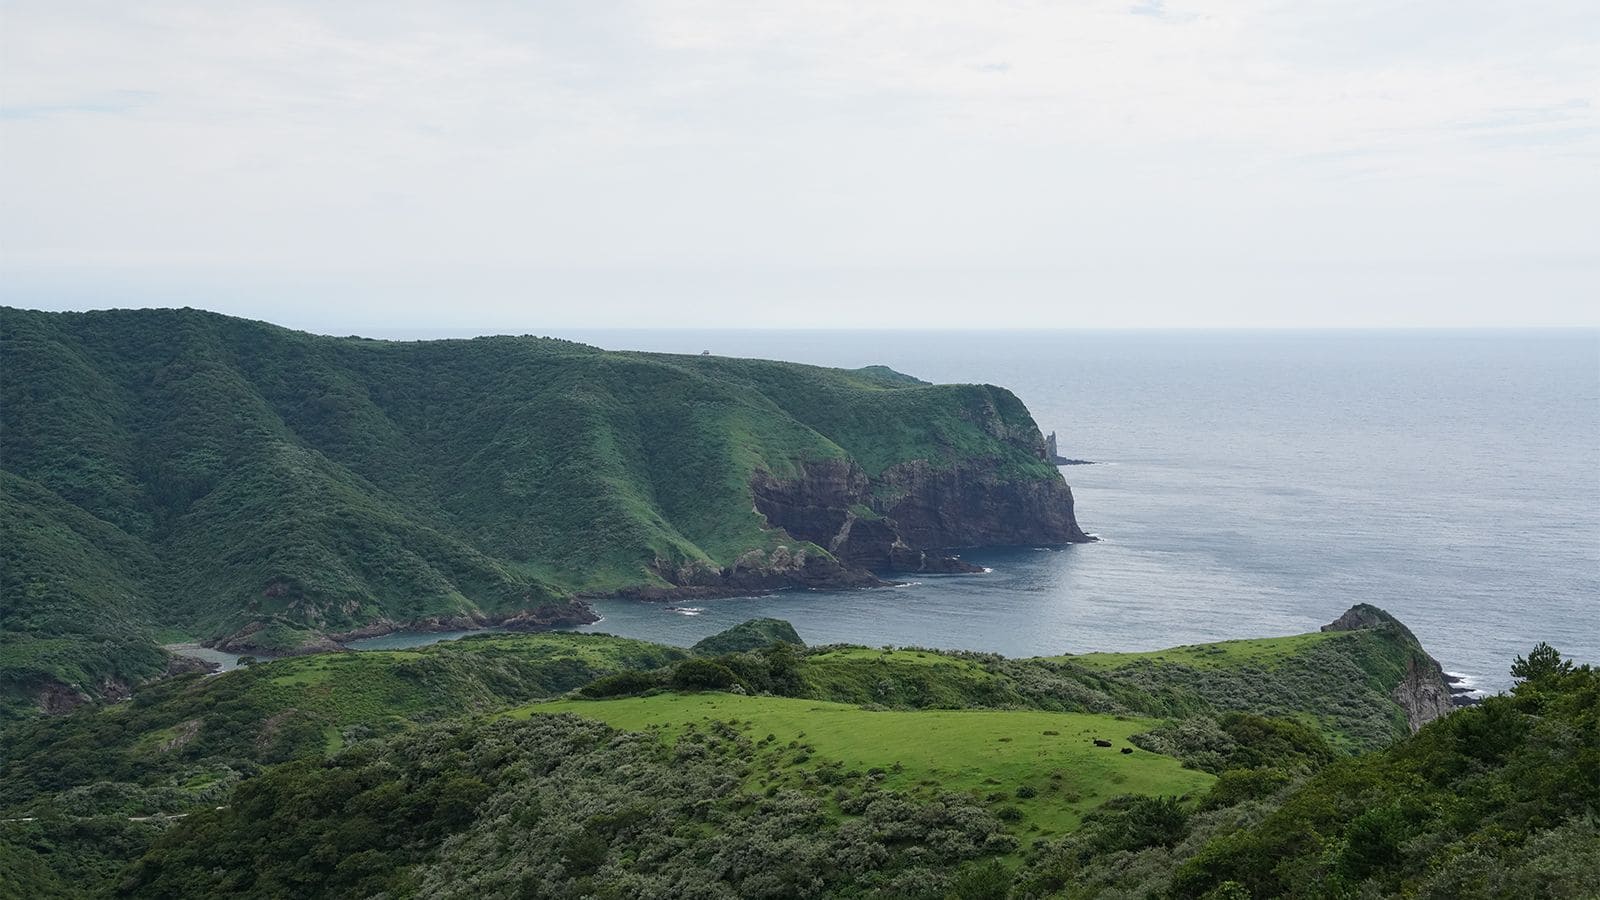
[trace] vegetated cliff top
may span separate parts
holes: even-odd
[[[0,819],[78,803],[86,785],[125,782],[94,800],[93,813],[178,813],[209,804],[215,778],[235,778],[250,765],[326,756],[350,742],[446,718],[538,712],[542,699],[576,690],[583,697],[651,696],[678,717],[687,711],[676,700],[684,686],[845,705],[870,718],[876,710],[1021,710],[1112,715],[1125,719],[1129,733],[1147,732],[1138,745],[1216,774],[1228,766],[1230,739],[1205,724],[1223,713],[1266,714],[1295,721],[1333,746],[1354,750],[1378,748],[1409,732],[1390,693],[1402,682],[1406,666],[1395,662],[1393,633],[1382,629],[1228,642],[1230,660],[1211,673],[1155,677],[1144,665],[1111,666],[1069,658],[1008,659],[994,654],[848,645],[807,648],[788,621],[759,617],[729,628],[689,650],[598,633],[484,634],[407,649],[322,653],[262,661],[211,678],[189,673],[139,686],[132,701],[84,705],[69,714],[0,725],[0,753],[11,776],[0,785]],[[1154,653],[1179,657],[1219,645],[1201,645]]]
[[[136,700],[0,728],[0,750],[14,776],[0,784],[0,884],[19,896],[274,896],[289,893],[503,894],[542,878],[533,894],[555,896],[646,882],[673,894],[833,896],[912,879],[942,897],[980,872],[988,895],[1053,896],[1070,884],[1089,894],[1180,896],[1321,896],[1333,887],[1367,896],[1590,896],[1600,845],[1594,822],[1597,676],[1543,648],[1515,666],[1516,691],[1367,746],[1346,756],[1306,724],[1303,713],[1331,707],[1383,706],[1385,664],[1374,642],[1410,647],[1389,616],[1350,630],[1174,649],[1127,658],[1007,660],[991,654],[837,646],[805,650],[783,642],[714,657],[597,634],[485,635],[420,649],[315,655],[268,662],[213,678],[186,676],[142,688]],[[1163,687],[1140,674],[1164,656],[1193,671],[1232,671],[1279,688],[1253,700],[1221,680]],[[596,677],[635,694],[620,700],[531,702]],[[721,685],[682,689],[688,669],[722,675]],[[328,854],[360,865],[317,865]]]
[[[163,664],[145,629],[205,639],[246,634],[250,646],[271,651],[373,624],[493,618],[533,609],[539,622],[571,617],[571,593],[663,584],[676,572],[718,572],[748,553],[788,547],[785,564],[832,559],[826,551],[773,529],[752,506],[751,477],[794,478],[812,461],[842,460],[870,479],[912,462],[936,470],[979,461],[996,479],[1059,484],[1033,419],[1013,393],[990,385],[927,385],[878,366],[856,372],[761,360],[608,351],[550,338],[506,337],[407,342],[317,336],[258,322],[187,309],[49,313],[0,309],[3,510],[7,611],[0,653],[0,683],[59,681],[86,690],[134,682]]]
[[[714,655],[766,648],[777,641],[804,648],[804,642],[791,624],[787,620],[772,618],[754,618],[731,627],[699,641],[691,648],[694,653],[702,655]]]

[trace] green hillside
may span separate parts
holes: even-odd
[[[596,634],[482,635],[418,649],[317,654],[259,663],[215,677],[179,676],[139,688],[131,699],[0,727],[0,891],[30,896],[750,896],[1083,897],[1586,896],[1600,842],[1585,812],[1600,801],[1596,678],[1543,649],[1517,665],[1517,693],[1444,717],[1411,736],[1397,704],[1420,652],[1401,624],[1361,605],[1339,619],[1352,629],[1085,659],[1005,659],[994,655],[744,640],[788,633],[786,623],[763,619],[724,633],[731,651],[710,655]],[[1179,689],[1160,680],[1204,670],[1216,675]],[[1365,735],[1373,722],[1390,727],[1381,741]]]
[[[129,702],[84,707],[67,716],[20,721],[0,732],[0,758],[6,760],[6,777],[0,785],[0,814],[35,815],[55,810],[79,815],[121,812],[133,815],[187,812],[265,763],[326,755],[347,742],[400,731],[413,725],[497,710],[535,698],[558,695],[615,672],[656,669],[688,655],[680,649],[605,635],[543,634],[476,636],[415,649],[314,654],[257,664],[213,677],[186,675],[143,686]]]
[[[186,813],[265,763],[321,757],[349,743],[452,717],[498,714],[527,702],[577,692],[580,696],[631,699],[569,707],[590,711],[697,707],[702,701],[655,701],[705,689],[744,692],[707,694],[713,704],[758,703],[784,711],[790,723],[817,709],[858,709],[898,713],[990,710],[1097,717],[1105,737],[1133,738],[1132,746],[1174,757],[1197,769],[1220,773],[1248,737],[1217,723],[1228,712],[1303,722],[1331,746],[1361,750],[1384,746],[1408,732],[1391,693],[1400,676],[1363,670],[1408,650],[1393,631],[1382,627],[1328,634],[1327,639],[1273,638],[1228,643],[1245,659],[1258,659],[1270,648],[1317,647],[1317,654],[1290,653],[1274,671],[1231,670],[1254,685],[1253,693],[1239,694],[1234,680],[1209,680],[1182,689],[1150,690],[1143,669],[1107,670],[1051,659],[1009,659],[987,654],[834,646],[811,649],[770,638],[794,633],[782,620],[756,619],[702,642],[725,650],[717,656],[600,634],[485,634],[413,649],[313,654],[263,662],[213,677],[183,675],[140,687],[130,701],[86,706],[69,715],[22,721],[0,731],[0,754],[9,775],[0,786],[0,815],[71,809],[76,813]],[[1019,751],[1056,726],[1042,725],[1038,735],[1002,734],[1018,741],[995,751]],[[936,722],[939,718],[883,717],[846,722]],[[645,721],[605,716],[607,722],[632,729]],[[1308,666],[1326,673],[1320,681],[1303,680]],[[936,748],[942,739],[931,736],[915,743]],[[1084,798],[1106,795],[1086,788]]]
[[[811,465],[837,464],[864,488],[907,471],[928,491],[938,486],[920,473],[970,465],[993,485],[1038,485],[1051,504],[1071,496],[1042,456],[1038,428],[1013,394],[988,385],[927,385],[877,367],[853,372],[755,360],[615,352],[533,336],[414,343],[323,337],[190,309],[47,313],[0,310],[0,465],[6,611],[0,643],[0,712],[16,713],[54,683],[96,696],[159,672],[164,662],[150,631],[271,652],[318,646],[329,635],[419,621],[469,623],[525,616],[527,625],[584,620],[579,592],[714,587],[729,578],[742,587],[859,582],[827,550],[773,527],[752,505],[752,479],[801,484]]]
[[[1200,696],[1216,711],[1244,711],[1298,720],[1322,732],[1333,745],[1348,750],[1376,749],[1409,731],[1407,711],[1396,696],[1412,671],[1424,672],[1438,689],[1437,666],[1409,630],[1379,609],[1362,604],[1346,616],[1370,610],[1371,624],[1352,630],[1328,630],[1278,638],[1236,640],[1137,653],[1094,653],[1052,658],[1057,661],[1097,672],[1157,697]],[[1431,706],[1420,720],[1448,711],[1448,694],[1436,690],[1431,697],[1406,697],[1407,706]]]
[[[1543,647],[1516,665],[1517,690],[1442,718],[1380,749],[1342,755],[1304,724],[1245,713],[1193,713],[1176,722],[1146,716],[1013,708],[889,709],[727,690],[673,690],[620,699],[528,702],[598,673],[748,668],[746,657],[801,652],[788,643],[711,658],[600,636],[481,637],[426,650],[329,655],[283,660],[204,680],[178,679],[140,691],[134,700],[0,730],[0,751],[41,793],[0,813],[0,893],[45,897],[365,896],[1041,897],[1267,898],[1271,897],[1580,898],[1596,892],[1600,845],[1592,814],[1600,803],[1600,680]],[[1183,761],[1146,749],[1144,737],[1172,724],[1210,735],[1210,756]],[[883,654],[887,671],[959,669],[983,673],[986,662],[912,650]],[[1304,643],[1359,651],[1344,637],[1228,646],[1252,661]],[[837,647],[808,653],[801,665],[826,670],[883,651]],[[145,818],[157,809],[182,809],[180,818]],[[145,781],[115,782],[120,770]]]

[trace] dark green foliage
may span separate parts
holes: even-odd
[[[570,618],[572,593],[657,585],[716,572],[750,551],[795,544],[753,510],[749,483],[757,471],[790,478],[803,462],[850,458],[870,474],[912,459],[940,467],[980,458],[1006,479],[1059,479],[1034,453],[1037,429],[1020,401],[1002,389],[973,385],[929,386],[886,371],[851,372],[753,360],[607,352],[570,342],[527,337],[405,343],[322,337],[193,310],[44,313],[0,309],[3,490],[0,495],[6,614],[0,633],[0,714],[19,714],[51,683],[93,695],[158,674],[165,662],[149,630],[174,629],[199,640],[254,633],[250,647],[275,653],[382,620],[503,616],[530,609]]]
[[[899,896],[1003,896],[1008,879],[1003,869],[962,864],[1012,849],[995,819],[961,794],[922,804],[861,783],[845,792],[857,814],[845,822],[829,812],[827,799],[845,788],[796,786],[758,798],[740,787],[749,742],[734,730],[691,731],[670,747],[650,736],[626,735],[575,717],[536,716],[528,721],[428,728],[385,743],[356,746],[327,762],[299,762],[280,767],[242,787],[233,806],[187,819],[173,828],[123,879],[120,894],[135,897],[366,897],[382,891],[393,897],[563,897],[600,896],[809,897],[880,892]]]
[[[1212,773],[1269,766],[1291,771],[1310,771],[1321,767],[1337,755],[1320,732],[1300,722],[1232,711],[1215,717],[1199,716],[1165,723],[1137,737],[1138,744],[1144,748],[1178,757],[1191,767]]]
[[[0,822],[0,898],[78,898],[95,894],[94,888],[111,884],[131,860],[138,858],[169,825],[166,820],[129,821],[125,816],[103,816],[86,817],[46,816],[32,822]]]
[[[696,654],[712,656],[766,648],[772,644],[780,642],[801,647],[806,646],[791,624],[785,620],[770,618],[758,618],[746,621],[696,643],[691,649]]]
[[[68,504],[40,486],[8,471],[0,471],[0,660],[0,721],[37,713],[36,695],[48,686],[70,685],[62,693],[71,699],[79,688],[97,692],[107,685],[131,685],[161,672],[167,661],[145,626],[151,617],[149,585],[157,563],[147,547],[116,527]]]
[[[996,859],[970,865],[958,874],[951,888],[949,896],[955,900],[1004,900],[1009,894],[1012,882],[1011,875],[1000,861]]]
[[[1512,666],[1510,672],[1518,681],[1532,681],[1537,682],[1562,676],[1570,673],[1573,663],[1562,659],[1558,651],[1546,643],[1541,642],[1525,657],[1518,656]]]
[[[664,687],[667,681],[657,673],[636,671],[625,671],[599,678],[581,688],[580,692],[583,696],[595,699],[626,696],[644,693]]]
[[[1413,664],[1431,665],[1415,638],[1396,622],[1347,632],[1307,646],[1270,663],[1208,668],[1143,661],[1110,672],[1122,683],[1145,690],[1151,697],[1175,707],[1174,699],[1184,697],[1202,700],[1197,711],[1211,710],[1248,712],[1279,719],[1295,719],[1314,726],[1341,751],[1377,749],[1410,732],[1402,710],[1389,697]]]
[[[1239,712],[1223,714],[1218,720],[1221,731],[1233,741],[1226,759],[1226,768],[1248,768],[1264,766],[1311,769],[1319,768],[1335,758],[1335,753],[1318,731],[1302,723]]]
[[[683,661],[673,668],[670,678],[670,685],[677,690],[695,691],[706,690],[725,690],[739,684],[739,679],[728,666],[713,660],[696,658]]]
[[[1180,723],[1225,768],[1210,795],[1193,804],[1170,797],[1120,796],[1088,814],[1079,830],[1029,847],[1014,881],[999,859],[1019,849],[1003,828],[1026,817],[1008,798],[1030,799],[1020,788],[942,794],[936,781],[912,795],[882,789],[882,771],[850,771],[801,742],[783,746],[748,723],[700,721],[669,742],[659,734],[628,735],[570,716],[535,716],[526,723],[476,720],[404,729],[360,713],[365,701],[345,693],[379,675],[435,686],[426,694],[388,694],[411,721],[471,704],[479,683],[508,693],[569,680],[571,655],[627,657],[647,685],[674,678],[746,688],[797,660],[790,644],[718,657],[662,658],[599,637],[483,637],[424,651],[285,660],[211,679],[180,678],[141,692],[129,703],[44,723],[23,723],[6,731],[7,784],[57,789],[36,801],[42,820],[0,829],[0,887],[20,886],[26,896],[87,896],[114,889],[133,896],[663,896],[1180,897],[1588,897],[1600,890],[1600,677],[1590,668],[1554,663],[1507,695],[1453,714],[1381,751],[1341,758],[1306,724],[1238,713]],[[122,819],[174,803],[197,812],[168,826]],[[343,716],[345,750],[328,760],[329,716]],[[522,675],[502,665],[567,642]],[[142,757],[159,775],[136,783],[115,779],[138,768]],[[972,660],[909,654],[923,668]],[[463,657],[476,657],[473,680],[461,681]],[[798,660],[802,666],[843,651],[832,649]],[[126,753],[96,753],[95,746],[138,748]]]
[[[1095,829],[1095,843],[1100,852],[1130,851],[1153,847],[1170,847],[1183,837],[1187,829],[1189,814],[1175,797],[1156,797],[1126,796],[1109,802],[1090,815],[1097,820],[1099,827]]]
[[[1178,870],[1173,887],[1182,896],[1197,896],[1225,881],[1236,881],[1261,896],[1321,896],[1343,890],[1416,891],[1449,875],[1451,862],[1468,854],[1514,866],[1523,858],[1522,845],[1544,830],[1576,828],[1600,806],[1600,677],[1588,666],[1573,668],[1553,665],[1508,696],[1498,696],[1425,726],[1416,736],[1385,751],[1333,763],[1299,789],[1259,825],[1216,840]],[[1556,881],[1567,886],[1553,895],[1576,896],[1571,881]],[[1574,853],[1593,853],[1592,843],[1574,848]]]
[[[255,771],[259,765],[310,756],[319,758],[350,729],[354,738],[397,730],[415,723],[494,709],[575,689],[611,672],[656,669],[684,656],[682,650],[603,635],[485,635],[412,650],[330,654],[262,663],[215,677],[179,676],[140,689],[131,701],[113,706],[84,708],[69,716],[20,722],[0,733],[0,757],[6,761],[6,777],[0,780],[0,808],[24,816],[70,803],[74,814],[181,812],[209,798],[212,784]],[[93,799],[60,793],[96,783],[127,786],[124,792],[101,790]]]
[[[1232,806],[1250,800],[1261,800],[1269,798],[1289,785],[1293,779],[1290,773],[1281,768],[1264,766],[1250,769],[1229,769],[1220,773],[1204,803],[1207,808]]]
[[[1327,754],[1275,723],[1233,721],[1230,735],[1218,724],[1213,734],[1246,738],[1268,752],[1260,761],[1292,764],[1224,771],[1199,811],[1179,827],[1181,809],[1147,800],[1105,805],[1071,835],[1036,847],[1017,882],[1016,897],[1077,897],[1126,896],[1238,900],[1249,897],[1332,898],[1409,896],[1445,900],[1600,897],[1600,833],[1593,818],[1600,807],[1600,677],[1589,667],[1561,666],[1557,657],[1541,677],[1524,681],[1511,696],[1492,697],[1481,706],[1460,710],[1385,749],[1314,766]]]

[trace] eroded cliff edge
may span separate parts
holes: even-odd
[[[783,481],[761,472],[751,485],[756,507],[771,525],[824,548],[846,566],[879,573],[973,571],[972,567],[945,552],[966,548],[1024,545],[1057,545],[1092,541],[1076,522],[1072,492],[1063,479],[1007,478],[993,460],[971,460],[939,470],[922,459],[894,465],[872,478],[853,460],[829,460],[805,465],[799,478]]]
[[[1320,628],[1325,632],[1373,629],[1389,632],[1405,652],[1397,664],[1404,667],[1403,674],[1389,696],[1403,709],[1410,730],[1414,733],[1427,723],[1452,711],[1451,692],[1441,665],[1424,650],[1420,642],[1408,628],[1392,615],[1370,604],[1357,604],[1331,623]]]

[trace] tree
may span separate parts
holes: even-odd
[[[1548,678],[1568,675],[1574,666],[1570,660],[1563,660],[1559,652],[1547,643],[1541,642],[1525,657],[1517,657],[1510,670],[1512,676],[1520,681],[1538,682]]]

